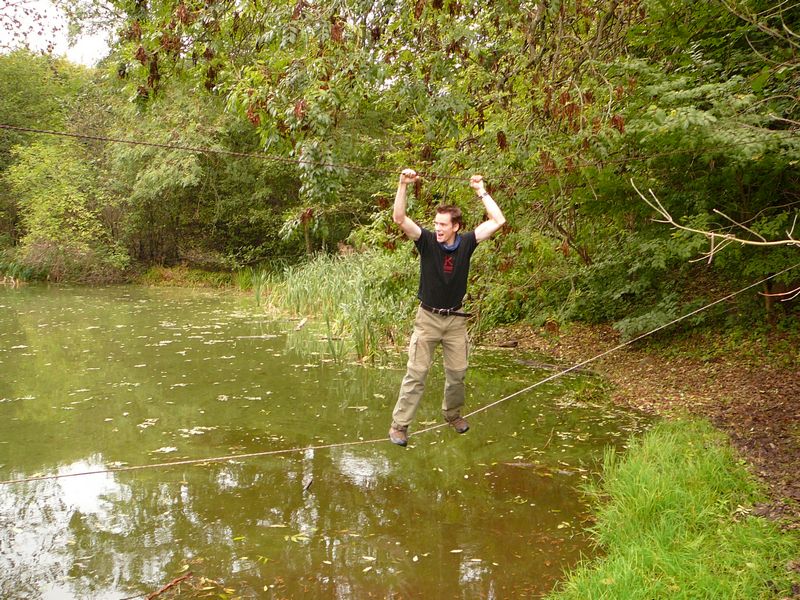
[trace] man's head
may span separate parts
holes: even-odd
[[[449,245],[454,242],[456,234],[460,229],[463,222],[461,209],[452,205],[441,205],[436,208],[436,214],[434,220],[434,228],[438,242]]]

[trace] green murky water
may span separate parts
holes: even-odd
[[[0,595],[4,598],[138,598],[185,574],[184,595],[190,585],[245,598],[505,598],[541,596],[590,548],[584,535],[589,511],[578,487],[593,474],[605,445],[619,445],[644,423],[641,417],[608,405],[589,378],[569,375],[472,417],[468,435],[439,430],[413,437],[406,450],[386,442],[319,449],[219,463],[131,471],[0,485]],[[296,331],[296,323],[269,320],[248,299],[201,291],[133,288],[82,289],[31,287],[15,290],[0,287],[0,480],[12,479],[371,439],[384,437],[403,370],[399,356],[397,368],[368,368],[326,360],[312,326]],[[519,353],[475,350],[468,380],[469,410],[505,396],[548,374],[522,364]],[[422,423],[437,421],[443,377],[435,367],[418,418]]]

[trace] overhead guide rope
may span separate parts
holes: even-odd
[[[301,158],[292,158],[264,153],[244,152],[216,148],[200,147],[116,138],[97,135],[31,128],[0,123],[0,129],[3,130],[105,142],[183,151],[200,154],[217,154],[243,158],[251,158],[287,164],[308,165],[330,168],[337,168],[355,171],[395,175],[401,171],[343,163],[326,162]],[[595,163],[588,161],[577,155],[562,157],[565,161],[571,161],[574,169],[590,167],[601,168],[608,165],[621,164],[679,155],[697,153],[696,149],[688,148],[648,154],[639,158],[628,157],[616,159],[610,159]],[[533,178],[536,182],[551,174],[544,166],[536,170],[506,173],[492,178],[498,180],[526,177]],[[468,177],[445,175],[430,172],[420,171],[418,173],[422,178],[447,180],[468,181]],[[726,148],[736,149],[745,145],[766,143],[761,139],[752,139],[729,144],[714,144],[714,150]]]

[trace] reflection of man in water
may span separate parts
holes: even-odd
[[[407,444],[408,426],[412,422],[424,390],[426,377],[437,345],[442,345],[446,381],[442,408],[445,420],[459,433],[465,433],[470,427],[461,414],[465,394],[464,381],[468,363],[467,314],[460,312],[466,288],[471,256],[478,243],[491,237],[506,221],[499,207],[486,191],[481,175],[473,175],[469,184],[481,199],[489,218],[473,231],[461,234],[462,216],[460,209],[454,206],[438,206],[434,220],[434,232],[420,227],[406,215],[407,184],[417,181],[418,175],[409,168],[401,173],[393,209],[393,219],[407,236],[414,241],[420,255],[420,279],[418,296],[420,301],[410,342],[406,374],[402,382],[389,433],[390,441],[403,447]]]

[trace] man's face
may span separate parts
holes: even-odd
[[[434,228],[437,240],[437,242],[449,245],[454,242],[459,226],[452,223],[452,219],[450,213],[437,213],[434,219]]]

